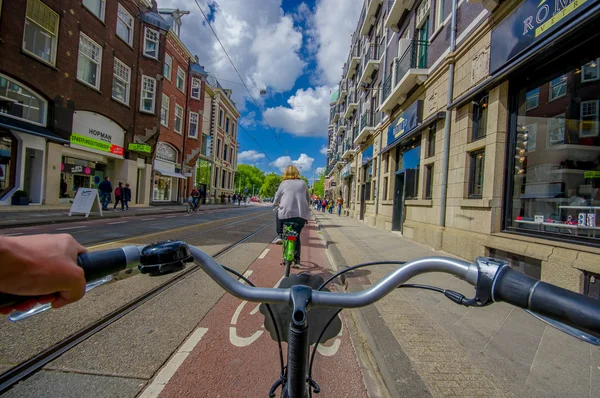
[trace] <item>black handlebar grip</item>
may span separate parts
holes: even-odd
[[[600,338],[600,301],[532,278],[506,267],[500,271],[496,279],[493,295],[495,301],[504,301],[519,307],[530,310],[541,315],[596,336]]]
[[[84,253],[77,256],[77,264],[84,270],[86,281],[93,281],[118,272],[126,268],[127,264],[127,259],[125,253],[122,249],[112,249],[110,250]],[[37,297],[29,296],[25,296],[0,293],[0,308],[13,306],[29,300],[35,300]]]

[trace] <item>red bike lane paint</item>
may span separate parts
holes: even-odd
[[[245,302],[226,294],[205,317],[198,326],[208,330],[162,391],[159,397],[254,397],[267,396],[272,384],[278,379],[280,372],[277,345],[262,326],[264,318],[258,310],[258,303]],[[316,356],[313,371],[313,378],[321,387],[320,397],[367,397],[362,375],[345,321],[340,335],[323,345]],[[271,244],[265,257],[256,260],[245,273],[256,286],[271,287],[279,283],[285,268],[281,265],[282,247]],[[329,275],[326,267],[327,261],[323,244],[317,234],[315,225],[306,225],[302,233],[302,267],[291,272],[307,272],[320,274],[325,277]],[[288,348],[284,342],[284,359]]]

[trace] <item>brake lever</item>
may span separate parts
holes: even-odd
[[[594,336],[590,334],[560,322],[544,316],[530,310],[525,310],[526,312],[545,323],[566,334],[576,338],[587,343],[592,344],[596,346],[600,346],[600,338]]]

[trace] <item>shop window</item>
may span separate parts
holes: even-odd
[[[551,101],[565,96],[567,92],[567,75],[565,74],[555,79],[551,80],[550,85],[549,96],[549,100]]]
[[[580,105],[580,125],[579,136],[580,138],[597,137],[598,135],[598,100],[593,100],[591,101],[582,101]]]
[[[192,138],[198,138],[198,134],[199,114],[195,112],[190,112],[189,129],[188,136]]]
[[[532,124],[525,126],[523,130],[524,138],[523,136],[524,142],[524,148],[520,149],[519,155],[523,155],[525,151],[528,152],[535,152],[537,147],[537,123],[532,123]]]
[[[163,74],[166,79],[170,81],[171,81],[172,67],[172,58],[170,55],[165,53],[165,58],[163,68]]]
[[[527,111],[538,107],[539,105],[539,95],[540,91],[539,87],[538,87],[526,93],[526,109]]]
[[[432,199],[433,183],[434,171],[434,167],[433,165],[429,165],[425,167],[425,199]]]
[[[131,69],[126,65],[115,57],[114,60],[113,86],[112,89],[112,98],[127,105],[129,104],[130,79],[131,73]]]
[[[480,139],[486,136],[487,132],[488,103],[488,96],[486,95],[478,100],[473,102],[473,128],[472,141]]]
[[[371,200],[371,194],[372,174],[372,164],[364,168],[364,178],[365,200]]]
[[[432,125],[431,125],[429,129],[428,140],[428,150],[427,157],[429,158],[435,156],[435,152],[436,132],[436,125],[434,124]]]
[[[170,98],[166,94],[162,94],[161,111],[160,119],[163,126],[168,127],[168,121],[170,109]]]
[[[539,280],[541,279],[541,262],[540,260],[496,249],[489,249],[489,256],[495,258],[507,261],[512,269]]]
[[[15,137],[8,132],[0,131],[0,198],[7,194],[15,185],[16,160],[18,147],[17,148],[18,143]]]
[[[27,0],[27,7],[22,48],[25,52],[50,64],[55,66],[59,23],[59,15],[41,1],[39,0]]]
[[[185,82],[186,74],[184,70],[180,67],[178,66],[176,85],[176,86],[180,91],[185,92]]]
[[[140,110],[146,112],[151,113],[155,113],[155,102],[156,84],[156,80],[151,77],[142,75],[142,84],[141,97]]]
[[[100,87],[101,66],[102,60],[102,47],[81,32],[80,34],[79,49],[79,53],[77,71],[77,79],[80,81],[97,89],[101,88]]]
[[[116,32],[117,36],[124,40],[129,46],[133,45],[134,23],[134,19],[132,15],[120,4],[118,4],[117,23],[116,28]]]
[[[104,22],[105,4],[106,4],[105,0],[83,0],[82,3],[85,7],[97,17]]]
[[[547,129],[549,138],[549,142],[550,146],[564,144],[565,140],[565,113],[558,115],[554,116],[547,119]]]
[[[485,155],[484,150],[478,150],[470,153],[470,173],[468,194],[469,198],[481,198],[483,193],[484,173],[484,169]]]
[[[182,133],[183,117],[184,112],[182,107],[175,103],[174,129],[174,131],[180,134]]]
[[[31,123],[46,126],[47,103],[42,97],[15,81],[5,76],[0,74],[0,115],[23,120]]]
[[[144,37],[144,50],[143,54],[148,57],[158,59],[159,49],[159,38],[160,36],[158,31],[146,27]]]
[[[582,66],[582,72],[581,70],[582,78],[582,82],[595,81],[599,79],[600,75],[600,65],[599,63],[600,59],[596,59]]]
[[[191,97],[196,99],[200,99],[201,81],[200,79],[196,78],[192,78],[192,82]]]

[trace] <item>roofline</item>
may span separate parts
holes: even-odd
[[[173,31],[174,30],[170,29],[169,30],[167,34],[167,39],[170,38],[175,40],[184,50],[189,59],[195,62],[195,58],[194,56],[181,40]]]

